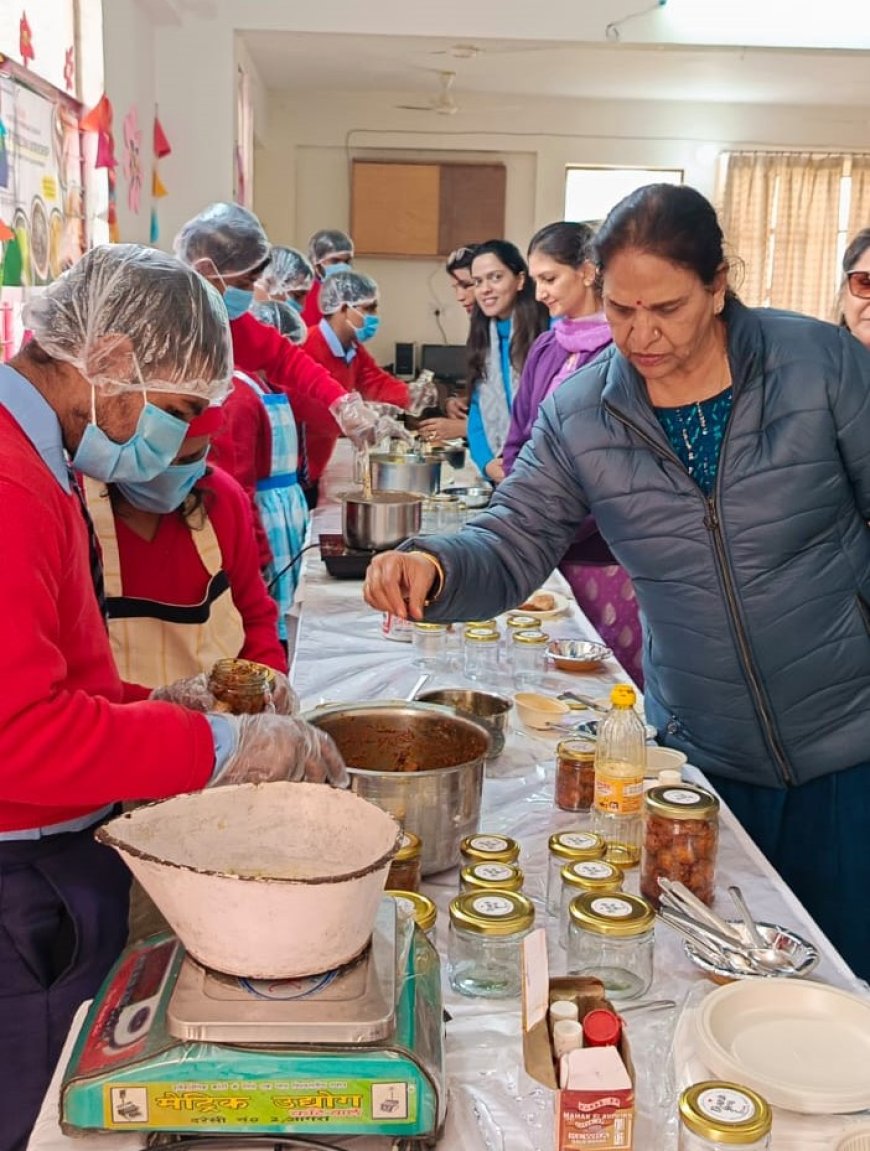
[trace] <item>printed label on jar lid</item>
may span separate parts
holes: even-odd
[[[475,850],[488,851],[503,851],[509,848],[509,844],[506,838],[495,836],[478,836],[471,839],[469,846]]]
[[[571,848],[582,849],[588,849],[596,847],[598,843],[598,839],[594,834],[586,832],[569,832],[559,836],[559,843],[564,846]]]
[[[704,1116],[722,1123],[739,1124],[756,1117],[756,1106],[752,1099],[735,1088],[709,1088],[697,1097],[697,1108]]]
[[[411,845],[412,841],[408,833],[404,833],[402,839],[401,846],[400,850],[404,849]]]
[[[500,881],[512,878],[515,874],[514,869],[506,865],[497,863],[480,864],[473,869],[473,874],[480,878],[495,881]]]
[[[609,878],[614,875],[614,870],[612,866],[606,862],[596,861],[582,861],[571,865],[571,872],[579,877],[592,879]]]
[[[613,897],[601,897],[592,901],[590,905],[592,911],[599,915],[609,918],[622,918],[632,915],[634,909],[631,904],[625,900]]]
[[[401,913],[409,917],[414,918],[415,914],[415,906],[409,899],[402,897],[394,897],[399,909]]]
[[[668,789],[662,793],[662,798],[666,801],[670,803],[682,805],[694,805],[701,802],[702,797],[696,793],[683,789]]]
[[[509,900],[499,896],[480,896],[471,902],[472,909],[479,915],[493,918],[506,916],[512,914],[515,910],[514,904]]]

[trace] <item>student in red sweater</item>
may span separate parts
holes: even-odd
[[[297,417],[337,437],[335,426],[358,446],[374,443],[390,430],[381,417],[364,403],[359,393],[347,391],[301,349],[280,335],[275,329],[258,321],[250,311],[254,298],[254,288],[270,261],[270,244],[257,216],[237,204],[215,203],[185,224],[173,243],[176,255],[210,282],[222,294],[230,321],[235,368],[250,374],[263,373],[273,388],[286,394]]]
[[[94,827],[123,800],[155,799],[213,784],[263,778],[263,767],[271,764],[275,778],[345,779],[335,748],[301,720],[274,714],[242,718],[199,714],[169,702],[126,702],[101,610],[103,587],[96,542],[72,469],[103,482],[149,480],[171,465],[193,416],[226,391],[232,364],[226,314],[218,296],[198,277],[164,253],[132,245],[110,245],[94,249],[26,306],[25,319],[34,339],[0,370],[0,525],[4,542],[0,579],[0,1006],[0,1066],[14,1070],[14,1100],[0,1119],[0,1151],[23,1151],[76,1007],[94,994],[125,942],[129,875],[117,855],[94,841]]]
[[[359,393],[365,400],[391,404],[406,410],[412,402],[408,385],[381,369],[363,345],[377,332],[379,325],[377,284],[369,277],[353,271],[340,271],[329,276],[322,284],[319,302],[324,315],[317,326],[310,329],[303,349],[313,360],[324,367],[347,393]],[[297,409],[296,413],[300,436],[300,453],[303,460],[306,490],[315,503],[318,482],[331,456],[338,437],[336,431],[320,422],[310,422]]]
[[[309,328],[316,326],[322,318],[320,303],[320,294],[322,283],[327,277],[338,272],[352,270],[354,255],[354,245],[350,235],[338,229],[325,229],[315,232],[309,239],[309,256],[315,272],[315,279],[306,298],[301,317]]]

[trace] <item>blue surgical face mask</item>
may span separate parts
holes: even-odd
[[[223,299],[230,320],[235,320],[247,312],[251,306],[254,295],[253,291],[230,286],[225,289]]]
[[[302,314],[304,306],[303,302],[292,296],[288,296],[286,300],[287,304],[294,309],[297,313]]]
[[[169,514],[181,506],[197,482],[206,473],[206,460],[205,456],[190,463],[174,464],[150,480],[142,482],[117,483],[118,490],[133,506],[141,510],[161,514]]]
[[[332,264],[323,266],[322,270],[324,279],[339,272],[353,272],[352,264],[345,262],[338,262]]]
[[[95,407],[96,391],[92,385],[91,419],[72,459],[73,468],[92,478],[107,483],[121,481],[147,481],[169,467],[179,450],[187,432],[187,423],[147,401],[143,392],[144,405],[133,434],[125,443],[118,443],[111,439],[96,423]]]
[[[355,327],[355,338],[358,342],[363,343],[371,339],[378,331],[380,324],[380,317],[376,314],[363,313],[354,308],[353,310],[363,316],[363,323],[359,328]]]

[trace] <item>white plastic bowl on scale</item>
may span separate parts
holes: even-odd
[[[354,959],[368,944],[391,860],[403,836],[395,818],[351,792],[309,783],[271,783],[218,787],[145,805],[108,822],[96,833],[99,841],[117,850],[191,954],[204,965],[227,974],[269,979],[296,978],[328,970]]]

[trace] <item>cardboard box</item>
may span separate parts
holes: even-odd
[[[588,1011],[601,1007],[613,1008],[605,996],[603,983],[593,978],[567,976],[549,979],[546,934],[541,928],[527,936],[523,946],[523,1048],[525,1070],[537,1081],[554,1092],[556,1151],[630,1151],[633,1145],[635,1075],[625,1025],[618,1049],[631,1081],[633,1088],[604,1095],[594,1091],[560,1090],[550,1040],[548,1025],[549,1003],[559,999],[573,999],[578,1005],[581,1021]]]

